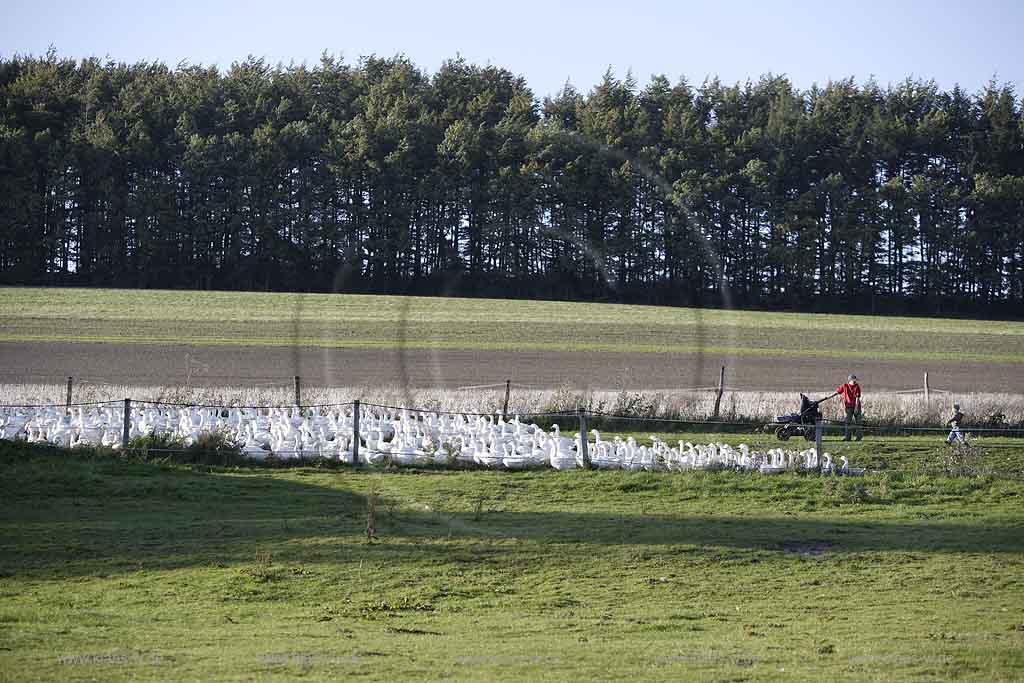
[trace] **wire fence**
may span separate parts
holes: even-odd
[[[206,403],[197,401],[178,401],[126,396],[124,399],[83,401],[56,403],[0,403],[0,411],[19,410],[66,410],[104,405],[119,405],[126,399],[134,405],[160,405],[168,408],[231,411],[235,410],[254,411],[269,411],[288,410],[304,412],[346,408],[358,403],[362,408],[422,414],[445,415],[472,417],[510,417],[499,410],[482,412],[468,411],[447,411],[436,408],[418,408],[413,405],[402,405],[353,400],[318,403],[265,403],[251,404],[235,402]],[[794,423],[754,420],[712,420],[696,418],[676,418],[651,415],[632,415],[611,413],[581,408],[573,411],[516,411],[512,417],[521,419],[532,418],[577,418],[581,416],[591,419],[619,422],[695,426],[717,428],[761,428],[782,426]],[[848,428],[859,432],[884,433],[924,433],[949,432],[950,426],[921,426],[875,425],[868,423],[847,423],[843,421],[823,419],[821,423],[828,429]],[[1024,427],[1001,427],[961,425],[962,430],[983,434],[1024,435]],[[802,427],[813,426],[813,423],[804,423]]]
[[[312,405],[232,406],[126,399],[121,402],[89,402],[81,406],[105,406],[107,421],[100,444],[89,444],[119,450],[127,458],[225,467],[250,463],[274,466],[392,464],[463,469],[503,467],[510,469],[540,464],[513,456],[513,466],[497,452],[497,440],[485,447],[491,450],[465,456],[466,435],[450,432],[455,442],[436,442],[430,453],[410,443],[399,431],[399,425],[407,426],[410,419],[423,425],[437,426],[430,418],[449,415],[478,419],[477,426],[486,429],[498,426],[502,418],[497,412],[442,411],[426,408],[355,401]],[[654,425],[703,429],[709,431],[736,428],[767,435],[773,427],[791,424],[720,420],[695,420],[632,415],[579,408],[575,411],[548,411],[513,417],[513,423],[530,426],[518,418],[535,418],[579,420],[576,440],[559,437],[556,429],[552,438],[573,444],[567,457],[583,469],[608,466],[607,461],[593,460],[595,451],[599,453],[602,442],[598,434],[591,443],[588,427],[601,423],[648,427]],[[272,411],[294,426],[296,417],[301,416],[302,429],[317,422],[306,418],[336,419],[337,431],[330,436],[330,445],[309,446],[296,440],[278,445],[257,447],[234,440],[221,430],[234,410],[260,410],[260,416],[247,415],[250,420],[262,419],[264,410]],[[180,418],[193,438],[183,442],[179,432],[139,433],[137,419],[147,414],[147,406],[180,411]],[[823,473],[828,454],[821,446],[825,431],[847,428],[846,422],[822,420],[802,426],[811,430],[804,437],[815,442],[813,449],[786,452],[814,453],[816,465],[800,466]],[[961,428],[967,436],[1024,436],[1024,429]],[[198,411],[215,411],[218,420],[211,431],[198,434],[205,422],[194,423]],[[1010,443],[985,444],[984,450],[1004,451],[1021,447]],[[915,434],[946,433],[947,427],[904,429]],[[894,435],[881,433],[871,437],[874,443],[896,442]],[[0,407],[0,438],[4,438],[3,411],[20,406],[4,405]],[[755,443],[761,458],[772,453],[758,438]],[[864,468],[847,471],[844,457],[843,472],[828,468],[833,473],[864,473]],[[665,461],[643,469],[673,469]],[[737,469],[754,470],[758,467],[734,465]],[[866,425],[851,425],[869,431],[877,431]],[[66,406],[55,404],[48,409],[60,409]],[[1011,469],[1006,476],[1021,476]],[[550,466],[561,469],[551,457]],[[624,463],[610,466],[627,469]],[[361,431],[360,420],[368,421]],[[658,439],[652,436],[652,449]],[[683,453],[682,440],[678,452]]]
[[[461,387],[455,391],[469,391],[504,388],[503,409],[490,411],[444,410],[440,406],[422,407],[382,402],[361,402],[357,397],[347,401],[311,403],[302,401],[301,377],[295,376],[293,380],[294,401],[251,404],[236,400],[216,402],[126,397],[120,400],[72,402],[74,378],[67,377],[66,400],[62,403],[40,403],[0,404],[0,418],[12,411],[49,411],[71,413],[73,409],[101,409],[106,415],[103,445],[119,446],[126,451],[140,432],[132,420],[136,412],[180,410],[193,411],[193,415],[181,415],[182,425],[187,421],[193,437],[207,422],[201,414],[196,425],[194,411],[213,411],[218,425],[221,418],[232,419],[232,411],[250,413],[285,415],[290,419],[342,414],[351,433],[341,444],[353,463],[360,463],[360,449],[372,460],[387,452],[378,450],[379,441],[372,441],[360,432],[360,418],[379,424],[379,420],[399,418],[426,422],[431,417],[452,416],[489,420],[495,423],[508,420],[511,388],[536,389],[531,386],[510,381]],[[578,424],[579,435],[588,435],[598,427],[606,431],[646,431],[775,434],[781,441],[797,435],[814,442],[819,453],[824,435],[842,430],[845,435],[870,435],[874,443],[893,442],[911,437],[948,433],[950,426],[905,426],[890,424],[870,424],[824,419],[815,422],[719,418],[720,404],[724,391],[736,391],[725,385],[725,367],[721,367],[718,386],[690,388],[686,391],[716,393],[712,418],[689,418],[682,416],[662,416],[642,410],[628,413],[607,411],[580,404],[573,408],[512,412],[513,420],[554,427],[560,420]],[[1024,437],[1024,426],[961,425],[960,431],[970,437]],[[145,445],[145,451],[151,453],[184,453],[190,450],[158,441]],[[577,447],[585,463],[589,467],[589,437],[577,439]],[[84,384],[123,386],[97,377],[86,376],[77,379]],[[205,444],[226,459],[232,451],[213,439]],[[925,397],[942,391],[930,388],[926,374],[923,391]],[[1012,444],[990,444],[1000,448],[1017,448]],[[901,393],[921,393],[916,389]],[[283,390],[279,381],[272,385]],[[120,424],[115,424],[115,416],[120,417]],[[0,429],[0,436],[8,433]],[[116,428],[118,435],[110,434]]]
[[[120,406],[127,400],[134,406],[144,405],[220,411],[243,410],[270,411],[274,410],[319,411],[350,407],[358,404],[363,407],[411,413],[473,417],[509,417],[500,410],[487,411],[445,410],[435,407],[425,408],[381,403],[361,402],[357,400],[325,403],[299,404],[278,403],[272,404],[209,403],[144,399],[127,397],[123,400],[52,403],[32,403],[0,404],[0,410],[8,411],[13,409],[28,410],[32,409],[65,410],[95,406]],[[636,423],[717,428],[737,428],[759,430],[795,424],[788,422],[752,420],[723,420],[614,413],[583,408],[574,410],[516,411],[512,417],[520,419],[555,418],[585,418],[610,422]],[[822,423],[827,431],[846,429],[862,433],[889,434],[903,433],[912,434],[947,433],[951,426],[921,426],[875,425],[866,422],[848,423],[839,420],[823,419]],[[1024,436],[1024,427],[1002,427],[961,425],[962,431],[978,434],[1014,436]],[[802,428],[813,428],[813,422],[796,425]]]

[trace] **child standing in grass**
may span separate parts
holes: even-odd
[[[953,403],[953,416],[947,422],[947,426],[952,427],[946,441],[947,445],[951,445],[957,440],[961,443],[965,443],[966,439],[960,430],[960,425],[964,419],[964,415],[961,411],[961,407],[959,403]]]

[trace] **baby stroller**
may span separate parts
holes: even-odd
[[[815,422],[823,417],[818,405],[826,399],[811,401],[806,395],[800,394],[801,401],[800,412],[777,416],[775,424],[768,427],[776,427],[775,434],[778,439],[784,441],[795,435],[802,435],[808,442],[815,439]]]

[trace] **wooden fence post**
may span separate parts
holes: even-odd
[[[718,420],[720,412],[720,404],[724,389],[725,366],[721,366],[720,375],[717,391],[717,394],[714,408],[713,417],[714,420]]]
[[[357,399],[353,401],[353,442],[352,446],[353,458],[353,465],[359,464],[360,428],[359,430],[360,407],[360,401]]]
[[[581,460],[584,469],[591,469],[591,462],[588,449],[586,413],[581,406],[578,410],[578,417],[579,421]]]
[[[122,443],[122,450],[126,451],[128,448],[131,417],[131,398],[125,398],[124,401],[123,426]]]
[[[67,380],[66,403],[66,409],[70,411],[70,406],[72,398],[73,379],[70,375]]]
[[[503,408],[502,415],[503,420],[507,421],[507,417],[509,401],[510,397],[510,379],[506,379],[506,388]]]
[[[930,391],[928,371],[924,371],[924,399],[927,406],[930,402]]]
[[[296,375],[294,378],[295,404],[298,408],[301,404],[301,396],[300,377]]]

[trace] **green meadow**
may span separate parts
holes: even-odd
[[[996,473],[951,478],[934,467],[941,451],[922,443],[889,453],[885,470],[854,478],[795,474],[592,472],[391,471],[368,468],[230,468],[133,461],[94,451],[67,452],[0,441],[0,677],[16,680],[275,680],[294,679],[621,680],[1019,680],[1024,667],[1024,486],[1021,449],[985,449]],[[368,539],[366,529],[371,506],[376,538]]]
[[[755,312],[585,303],[359,295],[88,289],[2,288],[5,315],[0,341],[38,341],[194,344],[203,345],[293,345],[362,348],[420,348],[498,350],[555,350],[637,352],[696,352],[756,356],[813,356],[846,358],[1024,363],[1024,323],[952,319]]]

